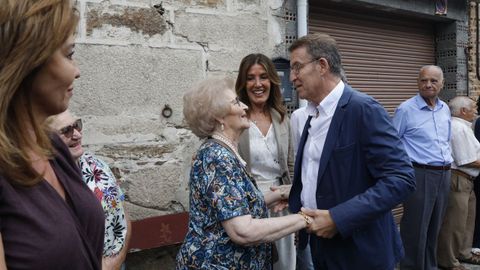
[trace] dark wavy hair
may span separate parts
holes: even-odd
[[[282,95],[280,89],[280,79],[273,63],[268,57],[262,54],[250,54],[243,58],[240,64],[239,71],[236,82],[235,87],[236,92],[240,100],[249,107],[248,114],[251,107],[251,103],[248,97],[246,86],[247,82],[248,72],[253,65],[258,64],[262,66],[266,71],[271,84],[270,94],[267,100],[267,104],[268,108],[272,108],[276,110],[281,116],[281,121],[282,123],[288,110],[284,107]]]

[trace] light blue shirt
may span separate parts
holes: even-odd
[[[417,95],[402,103],[397,109],[393,118],[393,123],[399,134],[399,135],[412,162],[437,166],[450,164],[453,160],[449,143],[451,138],[451,116],[450,111],[446,103],[437,98],[435,106],[432,110],[418,93]]]

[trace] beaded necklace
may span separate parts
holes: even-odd
[[[223,135],[219,134],[220,133],[216,133],[212,135],[212,138],[217,140],[221,142],[227,146],[232,151],[243,166],[246,166],[246,161],[244,161],[237,151],[230,139],[229,139]]]

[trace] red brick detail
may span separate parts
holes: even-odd
[[[188,212],[187,212],[162,216],[147,218],[142,220],[132,221],[132,236],[129,249],[148,249],[177,244],[182,243],[186,234],[188,225]]]

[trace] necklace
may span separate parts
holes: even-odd
[[[258,124],[256,123],[268,121],[270,122],[270,116],[268,112],[260,112],[258,113],[251,113],[250,116],[250,121],[251,121],[256,125]]]
[[[212,135],[212,138],[218,140],[226,145],[232,151],[243,166],[246,166],[246,163],[239,154],[230,139],[229,139],[223,135],[219,134],[220,133],[216,133]]]
[[[268,137],[269,133],[272,136],[276,136],[269,132],[275,132],[275,130],[273,129],[271,123],[266,135],[264,136],[262,132],[258,126],[257,125],[253,128],[257,130],[261,138],[259,139],[262,141],[270,155],[272,156],[274,163],[279,164],[278,155],[279,154],[275,155],[274,154],[270,147],[268,143]],[[251,132],[255,132],[255,130],[252,130],[252,128],[248,131]],[[257,135],[252,135],[255,136]],[[271,130],[272,128],[273,130]]]

